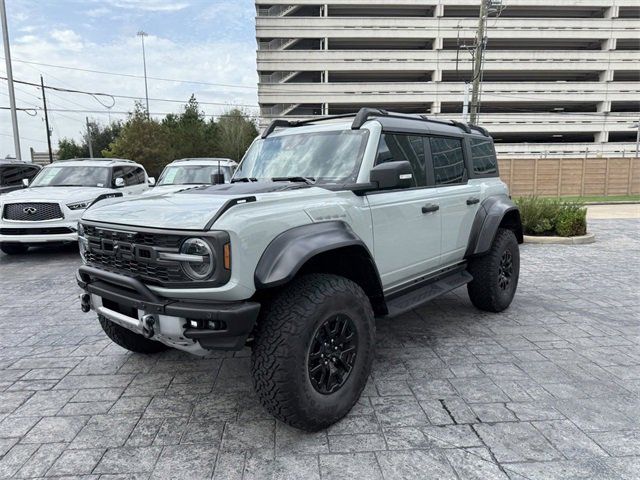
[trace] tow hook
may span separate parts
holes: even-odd
[[[82,312],[86,313],[90,311],[91,305],[91,298],[89,294],[87,293],[83,293],[78,297],[80,298],[81,308]]]
[[[147,314],[142,317],[142,321],[143,335],[146,338],[152,338],[154,335],[154,326],[156,321],[154,315]]]

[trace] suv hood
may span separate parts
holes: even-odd
[[[107,203],[98,203],[86,211],[82,216],[83,220],[125,225],[158,228],[194,230],[203,230],[206,226],[221,210],[229,200],[255,197],[258,202],[292,197],[307,198],[311,190],[328,194],[327,190],[314,188],[296,183],[283,183],[243,184],[228,184],[196,188],[180,192],[154,196],[138,196],[132,199],[118,200]]]
[[[93,187],[30,187],[10,192],[2,196],[2,203],[33,202],[57,202],[70,203],[88,200],[92,200],[104,193],[109,193],[111,190],[107,188]]]

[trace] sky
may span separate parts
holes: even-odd
[[[145,42],[151,115],[160,117],[169,112],[178,112],[193,92],[206,115],[217,115],[234,106],[240,106],[251,114],[257,114],[255,15],[254,0],[5,0],[7,11],[14,79],[39,84],[41,75],[48,86],[145,99],[141,39],[136,34],[141,30],[146,32]],[[46,94],[54,150],[60,138],[80,139],[86,118],[103,123],[117,119],[126,119],[126,112],[133,110],[134,98],[123,98],[100,97],[48,90]],[[43,111],[17,112],[23,159],[30,159],[29,148],[46,152],[46,131]],[[11,118],[8,110],[0,109],[0,159],[14,154]],[[39,88],[16,83],[16,101],[18,108],[42,108],[42,96]],[[8,84],[0,78],[0,107],[9,107]],[[0,49],[0,76],[6,77],[4,52]],[[130,75],[126,76],[74,70],[70,68]],[[71,110],[87,110],[91,112],[75,112]],[[179,100],[171,102],[152,99]]]

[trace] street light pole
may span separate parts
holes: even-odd
[[[149,105],[148,86],[147,79],[146,58],[144,38],[149,34],[141,30],[136,35],[141,37],[142,48],[143,58],[144,76],[145,86],[145,93],[146,103],[147,119],[150,115]]]
[[[5,4],[5,0],[0,0],[0,14],[3,34],[4,52],[5,57],[9,96],[13,132],[15,152],[15,156],[17,160],[22,160],[18,126],[15,96],[13,80],[12,66],[9,41],[8,26]]]

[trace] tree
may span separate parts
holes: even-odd
[[[80,145],[72,139],[63,138],[58,141],[58,147],[57,158],[61,160],[67,159],[78,158],[82,158],[88,156],[88,146],[86,149],[87,155],[84,154],[84,145]]]
[[[237,161],[240,160],[251,143],[258,134],[258,131],[255,124],[246,113],[236,107],[221,116],[216,126],[216,132],[215,136],[217,148],[221,157],[230,158]]]
[[[175,158],[184,158],[207,157],[215,156],[216,152],[215,143],[215,123],[212,121],[206,122],[204,113],[200,109],[193,93],[181,114],[170,114],[166,116],[162,123],[167,135],[173,154]]]
[[[91,139],[94,156],[96,158],[102,158],[102,150],[107,149],[110,144],[117,138],[122,128],[122,122],[116,121],[104,126],[94,120],[89,123],[89,130],[91,133]],[[82,139],[79,143],[72,139],[63,138],[58,141],[58,159],[87,158],[90,156],[90,151],[86,136],[86,131],[81,131]]]
[[[123,125],[117,138],[101,153],[106,157],[113,157],[129,159],[141,163],[145,168],[150,176],[157,176],[165,165],[174,159],[171,147],[166,134],[166,128],[158,121],[152,118],[148,119],[146,112],[141,103],[136,102],[134,110]]]

